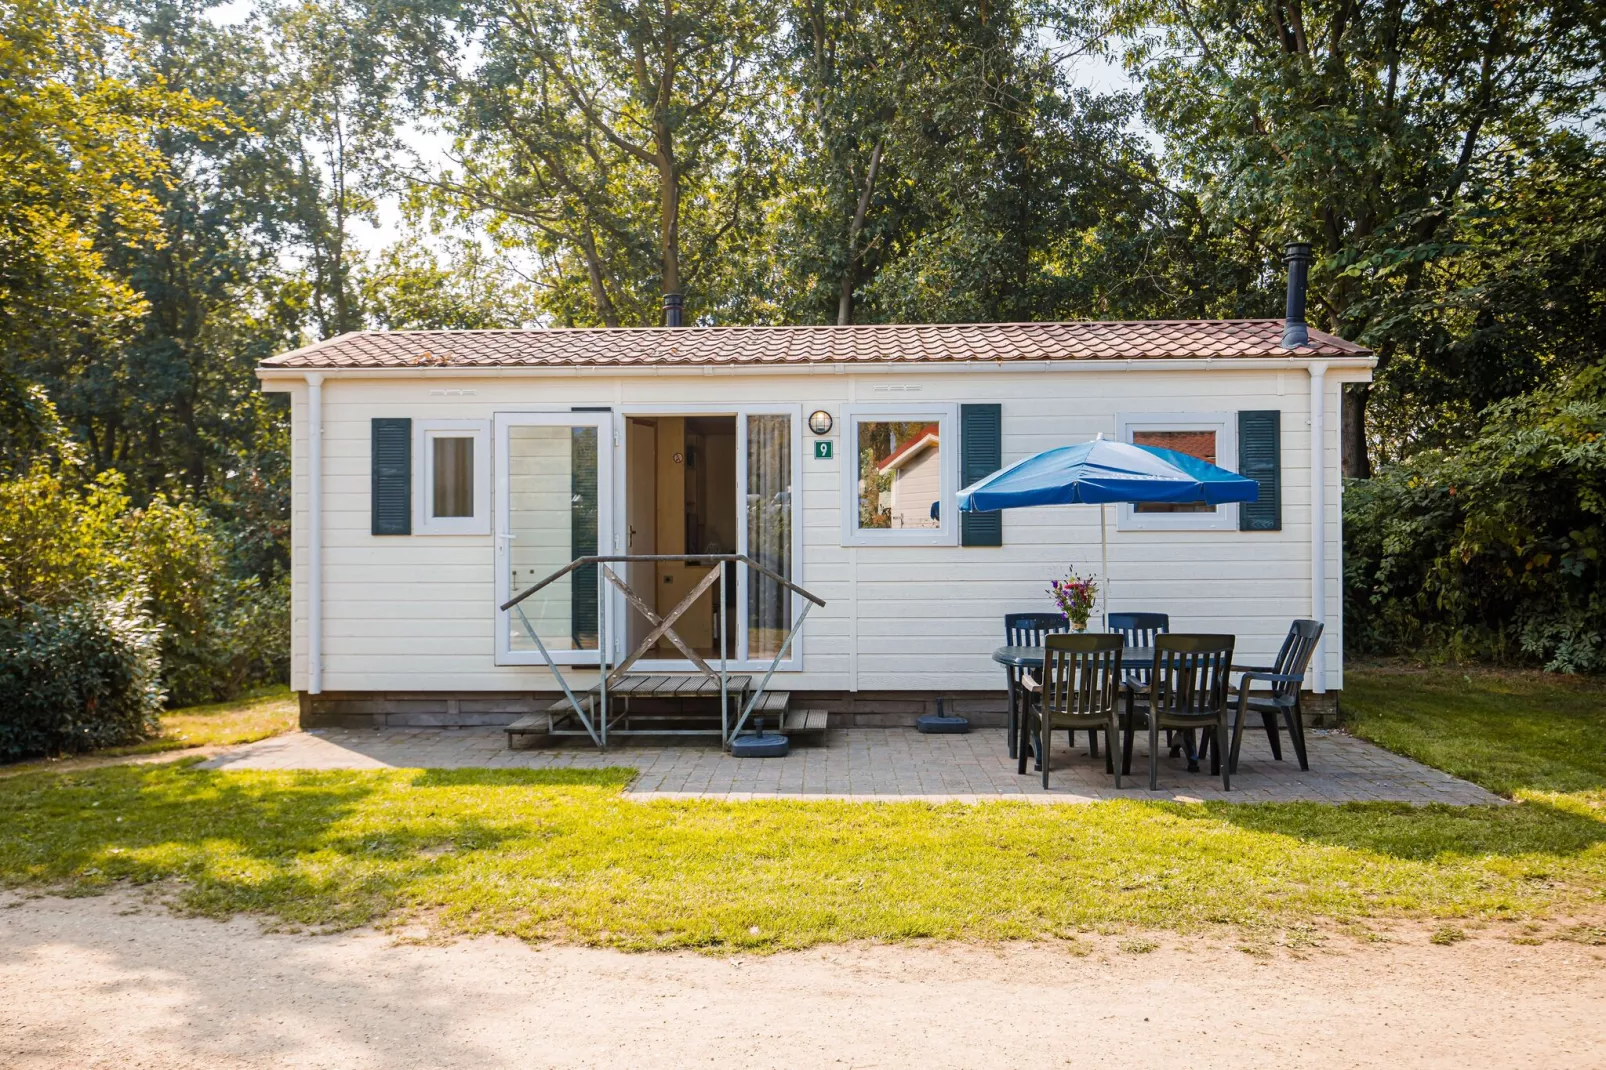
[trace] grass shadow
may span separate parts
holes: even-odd
[[[1405,861],[1431,862],[1454,858],[1501,857],[1511,859],[1539,856],[1562,857],[1582,855],[1606,843],[1606,812],[1597,817],[1541,800],[1529,800],[1517,806],[1456,806],[1374,802],[1341,804],[1297,803],[1238,804],[1214,802],[1196,806],[1176,806],[1173,811],[1195,819],[1221,821],[1249,831],[1291,837],[1300,841],[1374,853]]]
[[[356,776],[337,771],[215,774],[189,768],[185,766],[111,767],[73,775],[29,774],[0,785],[0,882],[50,884],[81,895],[124,882],[137,885],[172,878],[181,880],[176,906],[195,913],[220,916],[240,911],[268,911],[288,922],[336,929],[366,923],[398,907],[408,885],[473,852],[492,850],[527,831],[528,814],[485,797],[480,806],[444,805],[461,789],[594,787],[614,795],[631,774],[629,770],[565,771],[477,770],[398,771]]]

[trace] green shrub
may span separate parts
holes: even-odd
[[[129,504],[116,474],[105,475],[82,489],[44,463],[36,463],[21,477],[0,482],[0,617],[13,617],[30,605],[60,606],[97,597],[120,597],[138,582],[121,548],[123,519]]]
[[[160,494],[129,518],[128,558],[146,585],[150,614],[162,626],[162,672],[174,706],[187,706],[226,699],[252,684],[287,680],[289,653],[289,593],[287,576],[264,585],[257,577],[238,578],[228,575],[224,541],[218,526],[203,509],[189,502],[171,502]]]
[[[159,682],[158,630],[134,599],[114,601],[87,601],[54,608],[31,606],[0,622],[0,761],[132,743],[158,732],[163,695]]]
[[[288,677],[289,607],[288,579],[282,575],[264,579],[231,575],[223,530],[199,505],[156,495],[146,507],[133,510],[116,473],[105,474],[84,486],[74,480],[71,467],[36,463],[21,477],[0,481],[0,619],[21,623],[37,610],[55,610],[85,602],[135,599],[159,632],[160,674],[165,691],[177,706],[227,699],[253,684],[281,682]]]
[[[1535,661],[1562,672],[1606,672],[1606,574],[1601,563],[1606,541],[1606,368],[1591,368],[1559,388],[1520,397],[1490,408],[1478,437],[1460,452],[1428,451],[1345,488],[1346,636],[1354,649],[1380,653],[1427,652],[1458,658]]]

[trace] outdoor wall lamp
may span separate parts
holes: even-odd
[[[817,410],[809,416],[808,425],[815,434],[823,436],[829,433],[833,426],[833,420],[830,414],[823,410]]]

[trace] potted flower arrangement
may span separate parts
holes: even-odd
[[[1098,586],[1093,577],[1079,577],[1073,567],[1065,579],[1053,581],[1048,591],[1058,608],[1078,634],[1086,631],[1090,614],[1096,602]]]

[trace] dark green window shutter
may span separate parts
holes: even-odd
[[[410,418],[376,418],[371,421],[371,530],[373,535],[409,535],[411,531],[411,449],[412,441]]]
[[[1259,483],[1260,493],[1257,502],[1240,504],[1240,531],[1281,531],[1280,488],[1280,410],[1256,410],[1238,412],[1238,430],[1239,474],[1254,479]]]
[[[1000,404],[963,404],[960,409],[961,488],[1000,470],[1002,464],[1001,408]],[[960,513],[961,546],[1002,546],[1002,513],[997,511],[985,513]],[[954,502],[943,502],[942,508],[954,508]]]

